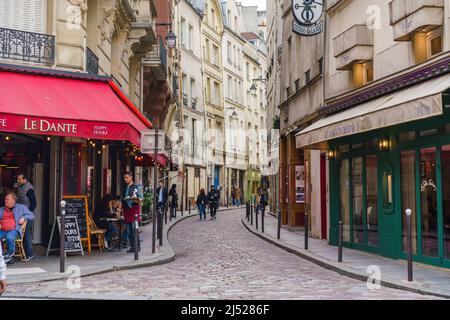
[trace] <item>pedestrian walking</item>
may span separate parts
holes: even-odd
[[[167,189],[164,185],[162,181],[161,183],[160,181],[159,186],[156,191],[157,199],[157,208],[162,210],[160,212],[160,213],[164,213],[165,206],[168,200],[168,193]]]
[[[2,250],[2,246],[0,246],[0,297],[6,290],[7,285],[6,278],[6,266],[3,255]]]
[[[139,209],[139,202],[138,195],[139,197],[138,185],[134,184],[132,175],[129,171],[124,174],[124,180],[125,184],[122,190],[121,202],[124,215],[124,222],[126,226],[127,233],[127,237],[130,243],[130,247],[127,253],[131,253],[135,251],[134,244],[135,241],[134,236],[134,229],[135,217],[137,216],[138,221],[140,221]],[[138,245],[139,243],[138,251],[140,251],[140,241],[138,238]]]
[[[239,187],[237,187],[236,190],[236,198],[237,206],[240,207],[241,205],[241,201],[242,193]]]
[[[34,213],[37,203],[35,192],[33,185],[29,182],[27,176],[22,173],[17,175],[18,191],[17,198],[17,203],[25,205],[30,211]],[[33,236],[33,222],[28,222],[25,229],[24,239],[23,239],[26,258],[26,262],[34,259],[33,246],[32,242]]]
[[[200,217],[200,220],[202,220],[202,218],[206,220],[206,206],[208,202],[208,199],[205,193],[205,191],[202,187],[196,201]]]
[[[178,195],[176,189],[176,184],[173,184],[169,192],[169,201],[170,215],[172,218],[176,218],[176,212],[178,205]]]
[[[232,205],[233,207],[236,206],[237,202],[236,201],[236,189],[233,185],[232,187],[231,194],[232,201]]]
[[[208,193],[207,197],[209,205],[211,217],[211,219],[216,219],[217,207],[218,207],[219,199],[219,195],[218,191],[215,190],[213,186],[211,186],[210,190]]]

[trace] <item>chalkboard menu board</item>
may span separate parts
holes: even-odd
[[[65,216],[65,227],[64,231],[65,237],[65,252],[81,252],[84,256],[83,249],[78,226],[78,220],[76,216]],[[61,229],[61,216],[57,216],[58,224],[60,231]]]
[[[66,216],[73,216],[77,218],[77,221],[79,230],[80,238],[84,240],[88,239],[89,235],[88,222],[87,218],[88,212],[88,204],[86,196],[64,196],[63,198],[66,202],[66,206],[65,210],[66,212]]]

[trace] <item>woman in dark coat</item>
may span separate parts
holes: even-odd
[[[176,212],[178,205],[178,195],[176,189],[176,184],[173,184],[169,192],[169,200],[170,216],[174,218],[176,218]]]

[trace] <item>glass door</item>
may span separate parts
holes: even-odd
[[[366,242],[368,246],[374,247],[378,247],[379,243],[378,211],[378,160],[377,156],[366,156],[365,172],[366,188],[365,200],[366,206],[365,214],[366,212]]]
[[[374,155],[362,157],[356,157],[342,160],[340,171],[340,189],[341,217],[343,222],[344,236],[344,241],[359,247],[366,247],[375,248],[379,247],[378,208],[379,195],[378,184],[378,157]]]
[[[436,168],[436,148],[428,148],[420,150],[420,183],[421,217],[421,228],[422,250],[422,255],[432,257],[439,257],[438,225],[438,202],[437,198],[438,194]]]
[[[441,152],[441,174],[442,184],[443,220],[443,249],[444,259],[450,260],[450,145],[446,146],[443,146]]]

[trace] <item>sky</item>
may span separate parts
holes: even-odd
[[[237,0],[237,2],[242,2],[243,5],[248,6],[252,6],[256,5],[258,6],[258,10],[266,10],[266,0]]]

